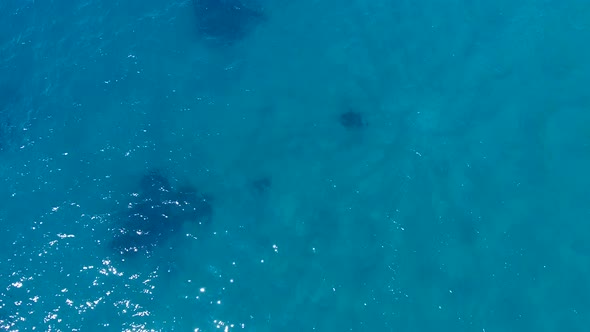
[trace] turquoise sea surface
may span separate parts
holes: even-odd
[[[0,0],[0,331],[395,331],[510,332],[589,331],[590,317],[590,2],[583,0],[464,1],[354,0],[350,1],[222,0],[120,1]]]

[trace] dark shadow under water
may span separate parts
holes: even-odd
[[[193,223],[204,228],[211,223],[213,208],[209,199],[204,195],[199,193],[193,186],[185,185],[176,190],[173,189],[169,181],[160,171],[153,170],[142,176],[139,185],[139,193],[131,196],[135,199],[128,204],[126,211],[117,214],[113,230],[115,234],[111,242],[111,249],[125,258],[140,255],[150,257],[154,250],[174,242],[174,237],[178,236],[185,223]]]
[[[193,4],[197,22],[197,28],[199,33],[203,38],[220,45],[232,45],[246,37],[252,30],[267,19],[267,18],[261,7],[251,1],[239,0],[193,0]]]

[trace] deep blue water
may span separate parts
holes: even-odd
[[[468,1],[311,1],[229,0],[131,1],[0,0],[0,243],[0,328],[9,331],[428,331],[587,331],[590,321],[590,43],[590,3],[582,0]]]

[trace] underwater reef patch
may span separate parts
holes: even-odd
[[[340,114],[339,119],[340,124],[347,129],[353,130],[354,129],[359,129],[367,125],[362,114],[357,111],[350,110]]]
[[[222,45],[231,45],[242,40],[245,37],[255,28],[267,19],[266,15],[261,7],[251,1],[239,0],[193,0],[194,11],[196,16],[198,32],[206,39]]]
[[[165,244],[180,231],[185,223],[195,223],[199,225],[206,225],[210,223],[213,215],[213,208],[209,197],[198,192],[196,188],[187,184],[176,190],[172,186],[168,178],[160,170],[151,170],[142,176],[138,184],[139,192],[130,196],[134,198],[127,206],[127,210],[117,214],[113,230],[114,234],[111,243],[111,248],[116,252],[126,256],[136,254],[142,254],[150,256],[153,251]]]

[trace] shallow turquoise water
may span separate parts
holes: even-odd
[[[265,16],[236,41],[225,45],[214,44],[198,28],[200,20],[190,1],[77,2],[0,0],[0,221],[5,232],[0,233],[0,325],[4,330],[120,331],[585,331],[590,324],[590,245],[588,241],[590,210],[590,47],[590,5],[583,1],[493,1],[484,5],[463,1],[348,1],[257,2]],[[152,239],[150,252],[123,256],[110,244],[134,203],[146,196],[139,183],[150,170],[159,170],[175,193],[188,185],[213,207],[211,219],[203,225],[179,216],[174,206],[150,217],[165,235]],[[342,113],[358,114],[358,122],[343,127]]]

